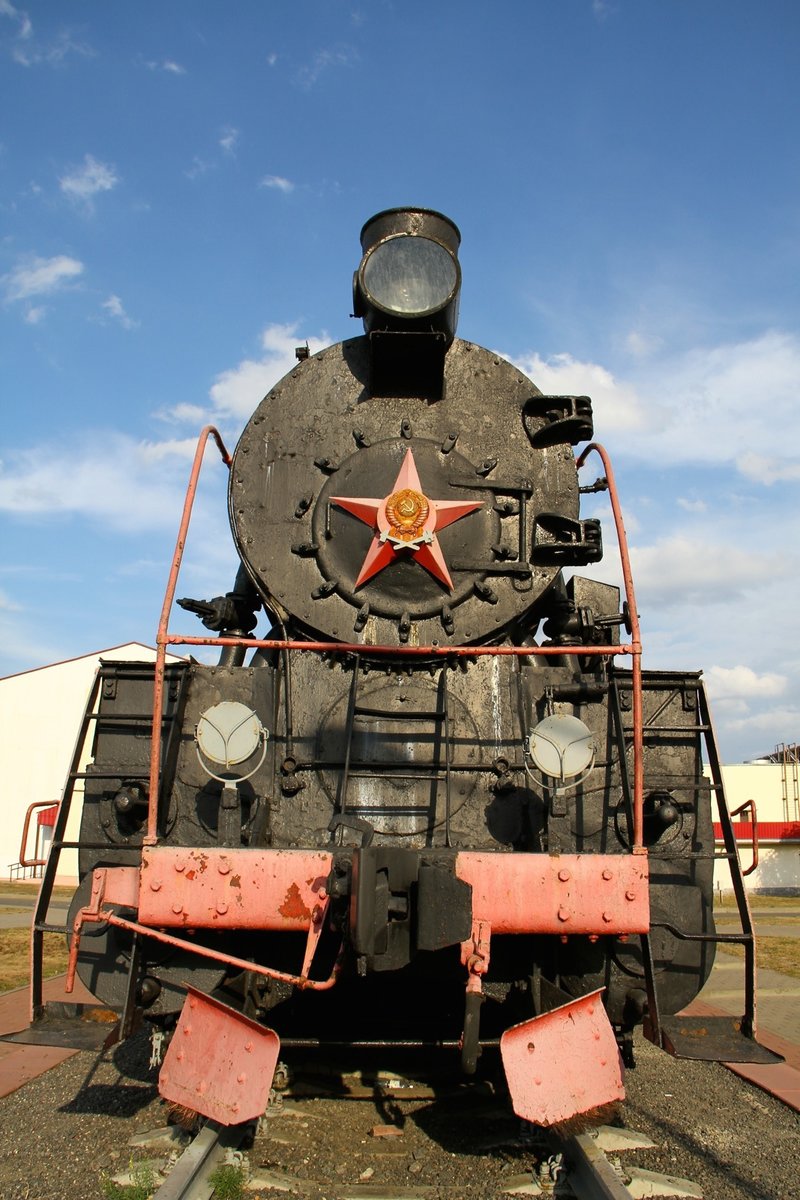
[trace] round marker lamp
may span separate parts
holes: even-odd
[[[595,748],[591,731],[579,718],[568,714],[553,714],[539,722],[528,736],[526,749],[534,763],[542,774],[557,781],[557,787],[571,781],[580,782],[594,766]]]

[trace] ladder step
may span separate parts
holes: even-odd
[[[749,1062],[763,1064],[772,1064],[784,1061],[782,1056],[773,1052],[742,1032],[742,1018],[730,1016],[676,1016],[661,1018],[661,1029],[664,1049],[675,1057],[695,1060],[725,1062]]]
[[[0,1041],[84,1050],[96,1050],[113,1044],[118,1038],[118,1017],[115,1012],[97,1005],[48,1002],[40,1016],[34,1020],[28,1028],[20,1032],[4,1035]]]
[[[408,711],[379,709],[356,705],[353,712],[353,716],[370,716],[384,718],[397,721],[408,721],[443,720],[445,714],[440,710],[414,710]]]

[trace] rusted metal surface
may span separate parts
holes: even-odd
[[[330,852],[320,850],[187,848],[161,846],[143,848],[141,875],[142,882],[138,917],[142,923],[163,926],[285,930],[307,930],[316,924],[327,898],[326,885],[333,858]]]
[[[208,425],[201,431],[192,466],[160,619],[156,644],[157,651],[155,669],[152,738],[148,820],[146,842],[153,845],[157,838],[157,822],[161,744],[161,721],[167,641],[167,629],[187,536],[205,449],[210,437],[215,441],[226,466],[230,468],[231,458],[219,433],[215,427]]]
[[[219,951],[187,938],[181,938],[119,916],[110,910],[102,909],[95,914],[83,908],[75,919],[65,990],[69,994],[73,990],[81,932],[86,923],[106,923],[194,955],[201,959],[208,958],[225,965],[288,983],[298,988],[320,991],[328,990],[336,984],[342,969],[343,951],[339,953],[329,978],[320,981],[311,979],[306,976],[280,971],[258,963]]]
[[[561,935],[578,934],[641,933],[649,928],[648,862],[644,856],[603,855],[516,855],[463,852],[456,856],[456,875],[472,886],[473,919],[487,921],[494,933],[542,932]]]
[[[167,1100],[194,1110],[223,1125],[234,1125],[258,1118],[266,1109],[281,1044],[276,1033],[199,991],[190,988],[159,1076],[159,1093]]]
[[[602,445],[592,442],[584,449],[576,460],[576,466],[579,471],[592,451],[601,457],[605,474],[617,537],[630,623],[633,684],[632,692],[633,706],[633,747],[634,769],[633,808],[633,853],[641,852],[643,845],[643,827],[644,773],[642,743],[642,687],[641,664],[642,647],[637,606],[626,533],[614,475],[609,456]]]
[[[30,805],[26,811],[20,843],[19,864],[24,867],[43,867],[46,863],[46,857],[28,859],[26,855],[30,823],[33,813],[39,809],[50,809],[54,807],[52,801],[39,801]]]
[[[538,1124],[548,1126],[600,1106],[624,1099],[625,1093],[622,1078],[622,1065],[613,1029],[609,1022],[598,990],[509,1029],[501,1036],[501,1054],[514,1112],[523,1119]],[[565,1069],[566,1064],[573,1064],[573,1069]]]
[[[757,869],[759,862],[759,833],[756,803],[754,799],[749,799],[730,813],[731,820],[748,810],[750,814],[750,830],[752,857],[750,865],[746,869],[742,869],[742,875],[746,876],[752,873]]]

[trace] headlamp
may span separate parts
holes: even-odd
[[[440,213],[425,209],[392,209],[378,214],[365,224],[361,233],[363,257],[354,279],[354,314],[363,318],[366,331],[434,332],[444,336],[447,346],[455,336],[461,276],[457,255],[460,237],[457,227]]]

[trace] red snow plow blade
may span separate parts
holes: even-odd
[[[520,1118],[547,1127],[625,1097],[621,1061],[614,1033],[600,998],[601,989],[508,1029],[501,1038],[501,1055],[514,1111]]]

